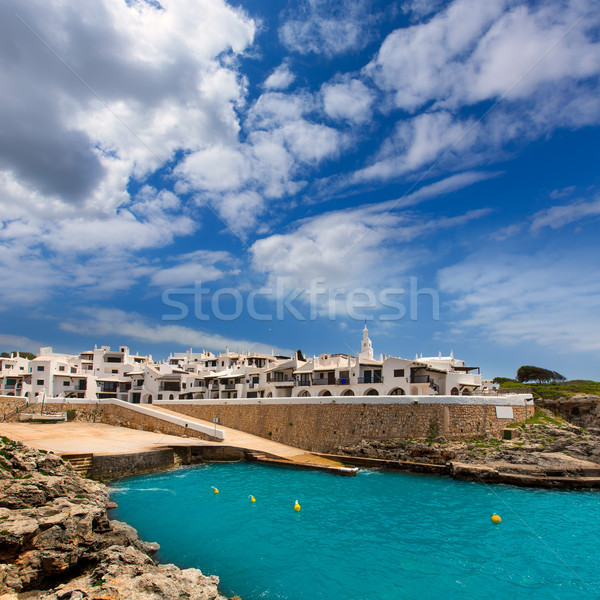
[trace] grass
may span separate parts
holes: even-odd
[[[554,414],[550,411],[546,409],[536,409],[533,415],[523,422],[513,422],[506,427],[511,428],[520,428],[525,429],[527,425],[551,425],[559,428],[567,423],[560,417]]]
[[[561,397],[569,398],[578,394],[595,395],[600,396],[600,382],[588,380],[575,380],[563,382],[535,383],[522,383],[515,380],[511,380],[501,384],[501,389],[521,388],[525,387],[530,388],[531,392],[535,398],[552,399],[557,399]]]

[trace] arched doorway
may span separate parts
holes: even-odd
[[[328,396],[332,396],[331,392],[328,390],[324,390],[319,393],[320,398],[321,397]]]
[[[345,390],[342,394],[342,396],[355,396],[354,392],[352,390],[348,389],[349,390]]]
[[[452,387],[451,394],[453,396],[457,396],[459,395],[459,391],[458,388],[454,387],[453,389]]]
[[[365,395],[370,396],[378,396],[379,394],[377,390],[372,388],[368,390],[367,390],[365,394]]]
[[[298,395],[298,397],[309,397],[311,396],[309,392],[306,390],[302,390]]]
[[[405,395],[405,391],[401,388],[395,388],[390,391],[389,395],[396,396]]]

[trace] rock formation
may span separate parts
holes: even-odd
[[[532,486],[574,488],[600,488],[600,427],[582,428],[566,422],[550,419],[544,422],[512,429],[512,440],[503,440],[483,437],[464,442],[448,441],[443,438],[432,440],[404,440],[372,441],[364,440],[359,443],[338,448],[339,453],[345,456],[386,461],[385,467],[394,467],[390,462],[394,461],[408,470],[419,470],[420,465],[438,466],[433,472],[442,473],[441,466],[446,465],[446,474],[458,478]]]
[[[0,599],[29,597],[47,600],[108,599],[162,600],[167,599],[211,600],[223,599],[218,592],[218,577],[206,577],[197,569],[180,569],[173,565],[156,564],[151,557],[158,549],[158,544],[141,541],[134,529],[126,524],[108,518],[106,511],[115,505],[110,502],[105,485],[82,478],[57,456],[31,449],[3,438],[0,444]]]

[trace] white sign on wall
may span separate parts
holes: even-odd
[[[497,418],[502,419],[512,419],[514,418],[513,411],[513,407],[509,406],[496,406],[496,414]]]

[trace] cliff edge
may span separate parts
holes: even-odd
[[[218,577],[205,577],[198,569],[180,569],[173,565],[157,564],[151,557],[158,549],[158,544],[141,541],[134,529],[126,524],[108,518],[107,510],[113,507],[104,485],[80,477],[58,456],[29,448],[1,437],[0,444],[0,600],[39,598],[43,600],[110,599],[162,600],[166,599],[225,600],[218,592]]]

